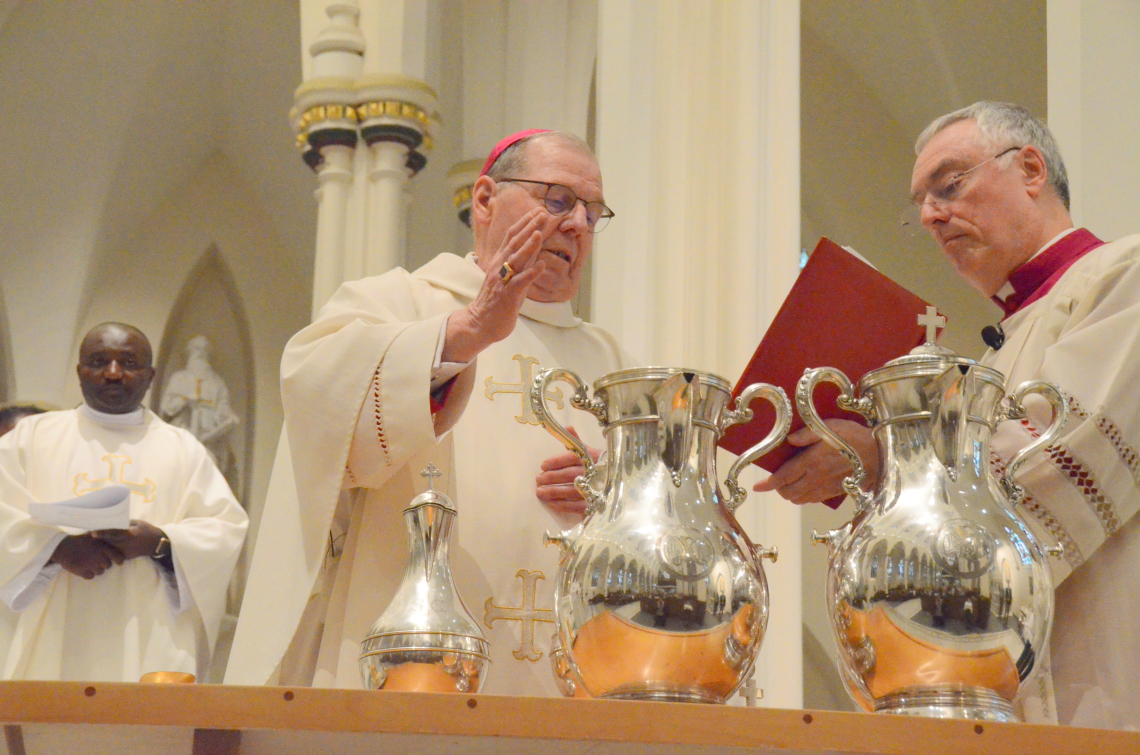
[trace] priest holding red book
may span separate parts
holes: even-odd
[[[1043,542],[1064,545],[1064,558],[1051,560],[1056,590],[1056,616],[1051,646],[1051,670],[1020,701],[1024,720],[1109,728],[1140,729],[1140,692],[1130,676],[1140,665],[1140,637],[1132,627],[1140,609],[1140,592],[1133,587],[1140,560],[1140,390],[1140,234],[1105,243],[1086,229],[1074,228],[1069,212],[1069,188],[1065,167],[1051,132],[1022,107],[1005,103],[980,102],[934,120],[918,138],[911,186],[913,213],[970,285],[1000,305],[1005,316],[996,328],[987,328],[984,364],[1005,374],[1009,392],[1025,380],[1042,379],[1058,385],[1070,404],[1071,416],[1059,441],[1023,465],[1016,478],[1028,491],[1020,512]],[[756,489],[774,490],[795,503],[825,500],[837,494],[850,465],[808,429],[788,438],[803,449]],[[1030,397],[1027,421],[1002,423],[992,439],[993,463],[1000,467],[1049,425],[1052,409],[1038,397]],[[829,420],[867,458],[878,458],[869,430],[853,422]]]

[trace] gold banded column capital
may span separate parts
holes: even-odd
[[[470,228],[471,224],[470,216],[471,212],[473,186],[480,173],[484,160],[479,158],[471,158],[455,164],[448,172],[446,176],[446,183],[452,195],[452,200],[458,219]]]
[[[355,83],[350,77],[323,77],[312,79],[301,84],[294,92],[294,106],[290,112],[290,120],[296,135],[296,144],[307,164],[315,170],[321,163],[320,149],[332,145],[355,148],[359,137]]]
[[[408,149],[407,168],[412,176],[427,164],[426,152],[433,148],[432,125],[439,122],[436,92],[424,82],[399,74],[373,74],[359,78],[356,83],[356,109],[361,137],[369,146],[382,142],[398,142]]]
[[[435,92],[423,82],[397,74],[358,77],[322,77],[306,81],[296,89],[290,118],[296,137],[296,142],[307,164],[315,169],[321,162],[320,149],[331,144],[354,148],[360,139],[370,146],[383,142],[398,142],[408,149],[407,168],[412,176],[427,164],[426,152],[432,148],[432,127],[439,122]]]

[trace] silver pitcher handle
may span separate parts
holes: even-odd
[[[1006,400],[998,418],[1000,420],[1020,420],[1026,416],[1026,410],[1022,402],[1028,393],[1038,393],[1048,401],[1054,411],[1052,421],[1048,427],[1036,440],[1019,450],[1012,458],[1000,480],[1001,487],[1015,506],[1024,498],[1024,487],[1014,481],[1015,474],[1031,454],[1052,443],[1061,433],[1069,417],[1069,404],[1054,384],[1039,380],[1030,380],[1022,383]]]
[[[754,414],[748,407],[755,398],[763,398],[773,405],[777,414],[774,426],[767,436],[740,456],[730,468],[725,483],[730,492],[727,508],[732,514],[744,501],[748,493],[739,485],[738,474],[749,464],[768,453],[783,441],[791,424],[791,404],[782,388],[764,383],[756,383],[747,387],[736,400],[734,409],[726,412],[721,424],[722,429],[732,425],[750,421]]]
[[[573,407],[591,412],[602,423],[605,417],[605,409],[597,399],[589,399],[586,384],[573,372],[559,367],[541,371],[535,378],[530,391],[531,408],[541,425],[582,461],[586,472],[574,480],[575,487],[587,501],[586,516],[601,509],[603,496],[591,485],[598,473],[598,467],[590,456],[584,444],[572,435],[548,413],[545,403],[545,393],[550,382],[560,379],[570,384],[575,390],[569,401]]]
[[[813,392],[820,382],[830,382],[842,390],[836,404],[841,408],[859,413],[869,419],[873,419],[869,402],[855,397],[853,384],[841,371],[830,367],[806,369],[797,385],[796,394],[797,410],[807,426],[819,435],[823,441],[840,452],[853,467],[853,473],[843,480],[844,491],[854,499],[860,512],[866,509],[873,498],[872,494],[862,489],[862,485],[866,478],[865,466],[852,446],[826,426],[814,407]]]

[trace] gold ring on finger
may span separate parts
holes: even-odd
[[[504,284],[509,283],[512,278],[516,275],[516,272],[508,262],[504,262],[498,272],[500,278]]]

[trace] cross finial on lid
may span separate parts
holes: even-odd
[[[937,338],[937,331],[946,324],[946,318],[939,315],[937,309],[932,306],[928,306],[924,315],[917,316],[917,323],[926,328],[925,343],[935,343]]]
[[[433,479],[442,476],[441,472],[433,463],[429,463],[428,467],[421,471],[420,475],[424,477],[428,480],[429,491],[434,491]]]
[[[755,676],[755,671],[754,669],[740,689],[738,693],[741,697],[745,698],[745,705],[749,707],[756,707],[757,701],[763,699],[764,695],[763,690],[756,685]]]

